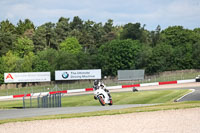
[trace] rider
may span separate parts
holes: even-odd
[[[108,89],[106,89],[106,85],[102,82],[104,81],[96,80],[94,82],[94,86],[93,87],[95,91],[98,89],[102,89],[106,92],[107,92],[108,95],[111,100],[111,96],[110,93]],[[95,95],[94,97],[95,101],[97,98]]]
[[[95,80],[94,83],[93,87],[95,90],[99,89],[99,80]]]

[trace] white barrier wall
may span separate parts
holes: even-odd
[[[180,83],[187,83],[196,82],[196,79],[189,79],[185,80],[177,80],[178,85]]]
[[[140,84],[141,87],[150,86],[155,86],[159,85],[159,82],[156,82],[152,83],[146,83]]]

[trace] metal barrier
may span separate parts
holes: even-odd
[[[58,107],[62,107],[62,98],[61,100],[62,94],[60,93],[56,93],[54,94],[48,94],[44,96],[38,95],[37,97],[37,101],[36,103],[36,99],[32,100],[32,96],[29,97],[30,99],[27,98],[26,95],[24,95],[23,100],[23,108],[34,108],[32,107],[39,108],[47,108]],[[31,105],[34,103],[35,106]]]
[[[54,94],[49,94],[45,96],[40,97],[40,96],[37,97],[38,107],[39,108],[45,108],[58,107],[62,107],[61,101],[61,97],[62,97],[61,93],[56,93]]]
[[[23,108],[32,108],[32,96],[30,94],[30,96],[27,100],[26,96],[27,98],[27,94],[24,94],[23,99]]]

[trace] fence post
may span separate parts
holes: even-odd
[[[47,102],[47,109],[49,106],[49,97],[48,99],[49,95],[48,94],[46,98]]]
[[[23,97],[23,108],[25,108],[25,99],[26,93]]]
[[[43,96],[41,102],[42,100],[42,108],[44,108],[44,98]]]
[[[40,107],[40,97],[41,93],[40,93],[37,98],[38,106],[39,109]]]
[[[56,92],[55,97],[56,107],[58,107],[57,100],[57,94]]]
[[[53,108],[54,106],[55,101],[54,98],[54,94],[53,93],[52,98]]]
[[[62,107],[61,100],[62,100],[61,97],[62,99],[62,94],[60,92],[60,107]]]
[[[30,93],[30,108],[32,108],[32,97]]]
[[[51,93],[49,96],[49,106],[51,109]]]

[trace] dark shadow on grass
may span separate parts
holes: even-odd
[[[12,107],[10,108],[17,109],[25,109],[22,107]]]

